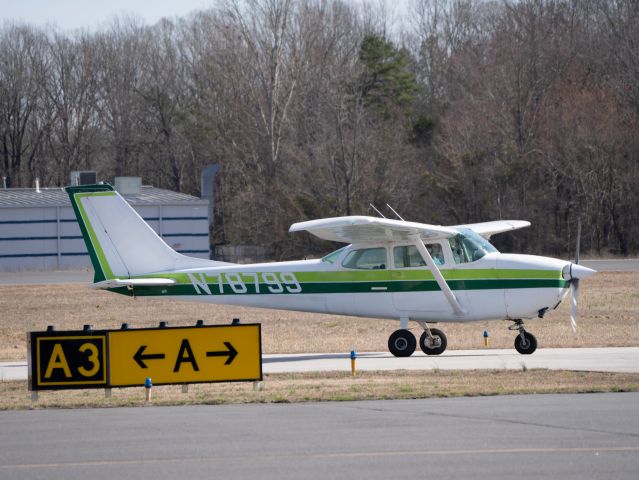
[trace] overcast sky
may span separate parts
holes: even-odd
[[[122,14],[133,14],[141,18],[148,24],[153,24],[163,17],[183,16],[194,10],[204,9],[213,4],[215,0],[0,0],[0,22],[16,20],[43,27],[49,23],[56,24],[61,30],[72,30],[83,28],[93,30],[108,22],[115,16]]]
[[[210,8],[216,4],[216,0],[0,0],[0,27],[3,22],[12,21],[24,22],[42,28],[55,24],[61,31],[71,31],[79,29],[94,31],[107,26],[118,15],[132,15],[142,20],[148,25],[152,25],[164,17],[183,17],[194,11]],[[344,0],[354,4],[368,3],[378,7],[385,4],[387,13],[391,14],[389,26],[392,32],[401,22],[401,18],[405,18],[410,0]]]

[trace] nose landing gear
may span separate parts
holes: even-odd
[[[516,330],[520,333],[515,337],[514,345],[516,350],[521,354],[527,355],[531,354],[536,350],[537,346],[537,340],[535,336],[525,330],[523,320],[517,319],[518,320],[513,320],[514,324],[509,326],[509,330]]]

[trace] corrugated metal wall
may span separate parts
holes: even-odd
[[[0,271],[72,269],[91,268],[91,263],[80,230],[71,207],[0,207]],[[177,205],[164,204],[160,205],[133,205],[133,207],[165,241],[172,248],[186,255],[202,258],[209,258],[208,220],[208,206],[204,204],[189,205],[185,204]]]

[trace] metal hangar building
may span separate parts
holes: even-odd
[[[49,270],[59,270],[91,268],[91,262],[67,194],[63,188],[39,188],[18,188],[0,189],[0,271]],[[139,177],[116,178],[115,187],[144,220],[175,250],[186,255],[202,258],[209,258],[209,201],[185,194],[149,186],[142,186]]]

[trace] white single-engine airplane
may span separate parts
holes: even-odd
[[[536,338],[524,329],[524,319],[539,317],[557,307],[572,285],[572,324],[574,329],[579,281],[595,271],[568,261],[538,256],[499,253],[488,241],[491,235],[529,226],[527,221],[498,221],[445,227],[383,218],[353,216],[306,221],[292,225],[289,232],[307,231],[320,238],[348,245],[320,259],[311,260],[241,265],[184,256],[171,249],[109,184],[66,187],[96,272],[93,287],[132,296],[149,296],[223,304],[391,319],[399,319],[401,327],[389,336],[389,352],[398,357],[410,356],[416,349],[416,338],[408,329],[409,320],[416,321],[424,330],[418,345],[428,355],[439,355],[446,349],[447,339],[443,331],[428,325],[439,322],[464,322],[503,319],[514,322],[508,329],[518,330],[514,346],[520,354],[532,354],[537,346]]]

